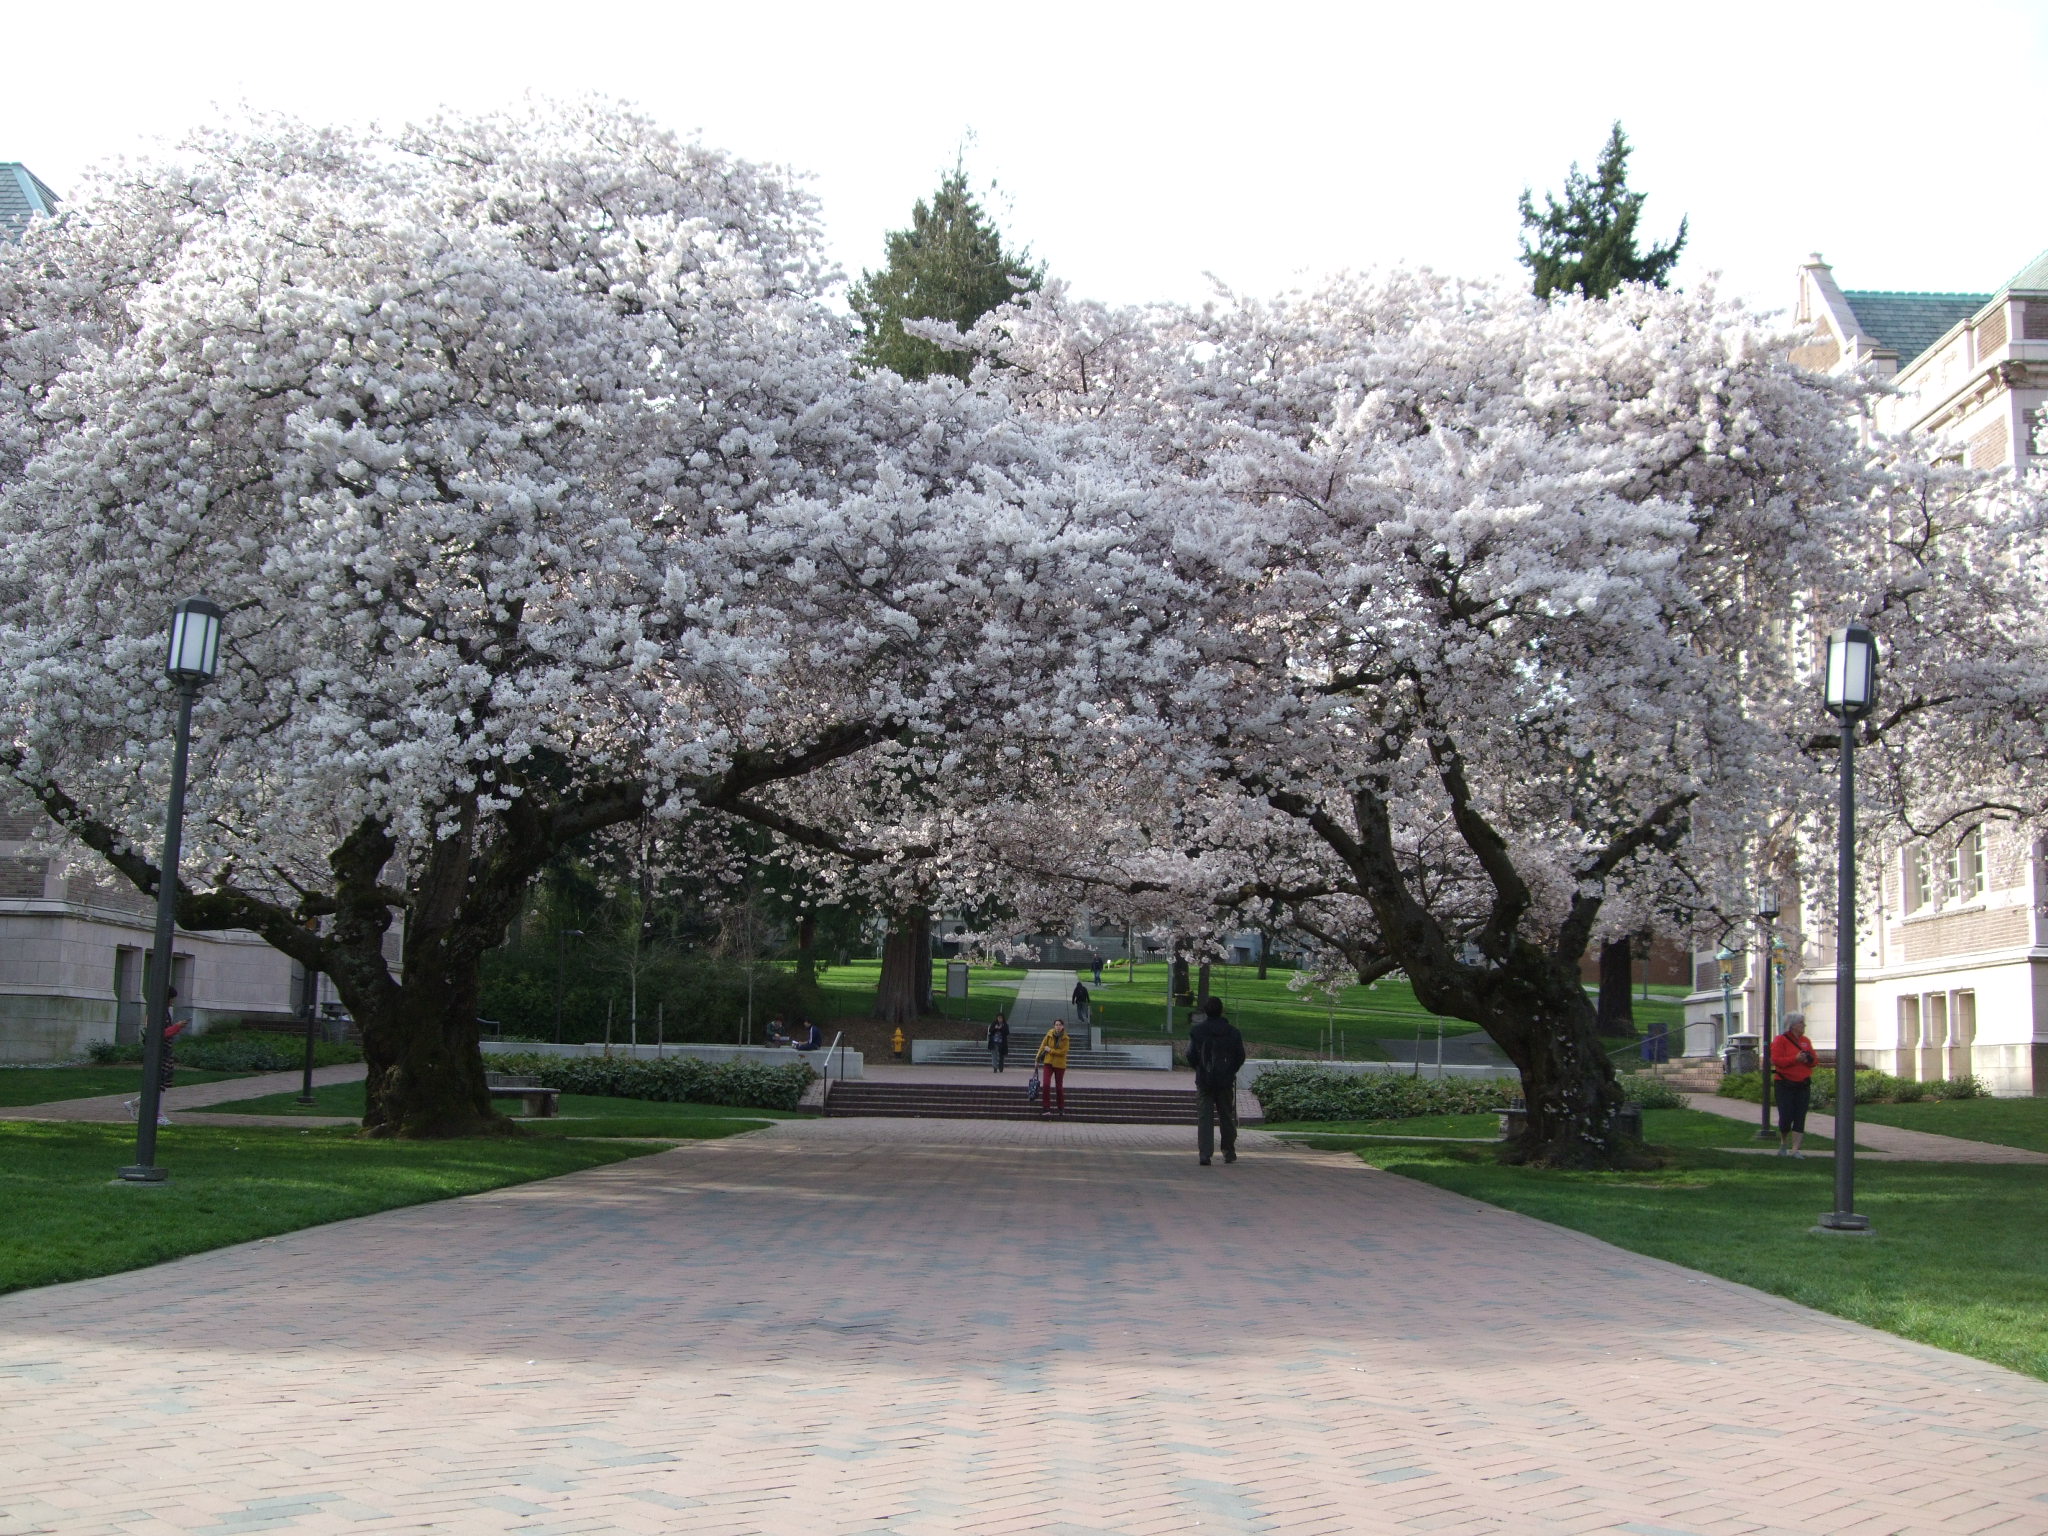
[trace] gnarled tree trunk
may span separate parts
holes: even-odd
[[[873,1018],[887,1024],[912,1024],[931,1010],[931,919],[929,909],[918,906],[899,916],[892,924],[884,942],[882,967]]]
[[[1600,955],[1596,1030],[1602,1037],[1628,1039],[1636,1036],[1631,993],[1632,981],[1632,948],[1630,939],[1625,936],[1603,945]]]

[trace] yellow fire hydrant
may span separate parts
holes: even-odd
[[[906,1045],[906,1039],[903,1029],[899,1026],[894,1030],[892,1038],[892,1049],[894,1056],[900,1059],[904,1056]]]

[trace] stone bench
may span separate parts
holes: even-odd
[[[537,1118],[547,1118],[556,1116],[560,1090],[544,1087],[534,1077],[499,1074],[486,1074],[487,1089],[493,1101],[516,1099],[522,1103],[522,1115]]]

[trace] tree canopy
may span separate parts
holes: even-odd
[[[205,594],[227,609],[224,670],[198,702],[181,924],[249,929],[333,981],[363,1029],[373,1130],[445,1135],[494,1124],[475,1044],[477,970],[546,860],[576,840],[645,818],[764,817],[759,790],[876,748],[944,737],[959,751],[1087,651],[1060,593],[1099,546],[1068,458],[999,402],[854,369],[847,326],[829,310],[811,206],[770,172],[675,139],[634,115],[596,103],[357,135],[268,119],[208,134],[169,158],[121,170],[0,253],[0,765],[79,843],[148,891],[165,775],[162,625],[177,598]],[[402,923],[402,959],[384,941]]]
[[[1043,272],[1022,255],[1005,252],[999,230],[971,193],[964,168],[957,166],[943,178],[929,202],[920,199],[913,208],[911,226],[886,235],[884,268],[864,273],[849,298],[862,329],[861,362],[869,368],[887,368],[908,379],[922,379],[936,372],[966,379],[973,360],[967,353],[947,349],[904,328],[904,321],[935,320],[965,330],[994,308],[1041,284]]]
[[[1521,260],[1533,273],[1533,290],[1538,298],[1574,291],[1588,298],[1605,298],[1626,282],[1639,282],[1663,288],[1687,241],[1688,223],[1684,218],[1669,244],[1638,250],[1638,226],[1646,195],[1628,190],[1626,171],[1631,148],[1618,120],[1613,125],[1593,174],[1587,177],[1574,162],[1568,173],[1562,201],[1547,191],[1539,214],[1527,189],[1522,193],[1519,208],[1524,231]]]

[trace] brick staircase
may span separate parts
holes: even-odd
[[[950,1083],[840,1082],[831,1085],[824,1112],[830,1117],[894,1117],[1032,1120],[1039,1118],[1039,1108],[1026,1098],[1027,1071],[1004,1075],[1001,1086]],[[1193,1125],[1197,1118],[1197,1098],[1192,1089],[1145,1090],[1074,1086],[1070,1078],[1065,1094],[1067,1120],[1072,1122]]]
[[[1723,1063],[1719,1057],[1678,1059],[1659,1064],[1651,1068],[1648,1074],[1662,1080],[1677,1091],[1692,1093],[1715,1093],[1724,1077]]]

